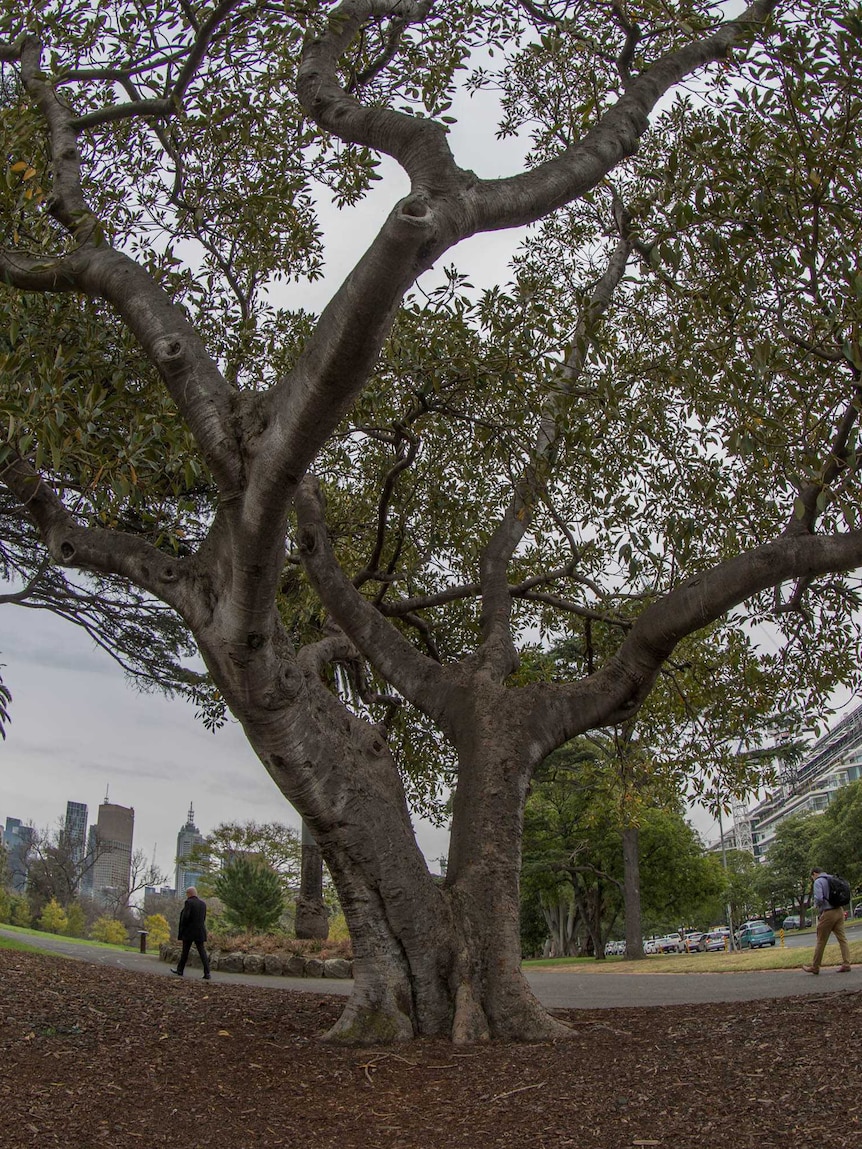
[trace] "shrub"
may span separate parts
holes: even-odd
[[[127,932],[123,924],[114,919],[102,916],[91,927],[90,936],[95,940],[112,944],[125,944],[127,940]]]
[[[39,928],[46,932],[60,934],[67,932],[68,922],[68,915],[54,896],[45,906],[38,921]]]
[[[160,913],[146,916],[143,923],[143,927],[148,933],[148,945],[152,947],[156,947],[170,940],[170,928],[166,917]]]
[[[26,897],[12,894],[10,898],[10,913],[9,920],[11,924],[22,927],[30,927],[32,920],[31,909],[28,901]]]
[[[225,905],[223,920],[228,929],[265,932],[277,924],[285,906],[280,877],[268,864],[259,859],[239,857],[234,859],[219,873],[214,886],[216,894]]]
[[[80,904],[76,901],[71,903],[67,910],[67,924],[64,932],[67,936],[81,938],[86,937],[86,919],[84,910]]]

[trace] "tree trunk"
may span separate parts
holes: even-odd
[[[350,931],[354,954],[354,987],[343,1014],[328,1035],[330,1039],[359,1043],[406,1040],[418,1035],[447,1036],[459,1044],[496,1038],[539,1040],[568,1032],[537,1002],[522,972],[519,923],[520,848],[526,773],[517,756],[478,744],[461,759],[446,880],[433,880],[416,842],[400,777],[386,742],[375,728],[346,716],[340,704],[321,683],[309,682],[318,716],[316,731],[295,729],[303,717],[277,721],[271,712],[244,719],[245,733],[278,786],[308,824],[332,876]],[[292,743],[303,748],[296,756],[286,754]],[[318,766],[321,761],[338,764],[325,771]]]
[[[323,899],[323,860],[321,852],[304,820],[302,826],[300,886],[296,904],[295,935],[298,939],[327,940],[329,931],[329,911]]]
[[[641,905],[639,875],[639,831],[636,825],[623,830],[622,837],[624,872],[624,893],[626,940],[626,959],[635,960],[644,958],[641,917]]]

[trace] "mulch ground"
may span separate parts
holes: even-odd
[[[321,1043],[319,1036],[335,1019],[345,999],[189,980],[179,981],[29,954],[0,950],[0,1144],[6,1149],[180,1146],[228,1149],[450,1149],[529,1149],[721,1146],[732,1148],[858,1146],[862,1120],[862,1054],[859,1043],[862,991],[746,1003],[639,1009],[556,1011],[573,1028],[570,1040],[526,1045],[500,1043],[459,1049],[436,1039],[377,1049],[344,1049]]]

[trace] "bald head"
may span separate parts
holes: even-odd
[[[186,894],[187,898],[196,897],[197,895],[197,890],[195,886],[191,886],[186,889]]]

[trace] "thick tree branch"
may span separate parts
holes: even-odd
[[[36,525],[51,556],[58,564],[127,578],[173,607],[187,620],[200,614],[200,601],[189,585],[187,563],[171,558],[140,538],[115,530],[81,526],[41,476],[22,458],[14,457],[0,469],[0,480],[21,503]]]
[[[817,577],[824,574],[852,570],[862,565],[862,530],[840,535],[787,535],[728,560],[680,585],[642,611],[618,650],[595,674],[580,682],[568,685],[546,684],[536,694],[530,720],[537,739],[550,750],[584,730],[615,724],[630,718],[645,699],[663,665],[681,640],[715,621],[752,596],[785,581]]]
[[[309,476],[299,485],[295,499],[298,522],[298,540],[304,566],[327,609],[344,632],[371,661],[384,679],[448,732],[450,728],[446,704],[457,687],[453,677],[433,660],[419,653],[379,612],[372,603],[359,593],[342,571],[332,551],[326,530],[321,493],[317,480]]]
[[[483,639],[479,657],[495,667],[503,678],[516,666],[517,658],[511,634],[511,592],[507,579],[508,564],[530,525],[535,504],[546,483],[553,461],[562,420],[571,401],[571,396],[583,372],[591,339],[625,273],[631,251],[630,242],[625,232],[610,257],[605,271],[598,281],[580,315],[571,349],[550,390],[551,396],[543,412],[533,457],[518,481],[510,504],[491,536],[481,558],[482,612]]]
[[[475,219],[469,233],[525,225],[572,201],[593,187],[621,161],[636,151],[639,139],[647,129],[649,115],[663,95],[680,82],[706,65],[724,59],[730,51],[763,25],[780,0],[755,0],[738,18],[728,21],[713,33],[665,55],[629,83],[623,96],[601,116],[600,120],[584,137],[561,154],[528,172],[504,179],[480,182],[468,193]]]
[[[51,214],[69,233],[76,246],[73,252],[57,260],[50,257],[37,261],[5,252],[0,263],[10,282],[23,289],[49,291],[77,289],[112,303],[159,371],[200,446],[208,465],[223,489],[234,490],[242,467],[234,440],[227,428],[233,412],[234,395],[184,313],[136,262],[107,244],[103,227],[91,211],[83,193],[81,161],[72,109],[60,98],[41,69],[42,47],[34,37],[27,37],[21,49],[21,80],[47,125],[54,185],[48,204]]]
[[[417,0],[343,0],[332,16],[326,33],[306,45],[297,78],[297,92],[305,110],[321,127],[344,140],[366,146],[393,157],[406,171],[414,188],[441,189],[463,185],[465,176],[454,162],[444,127],[432,120],[411,116],[385,108],[367,108],[345,91],[338,74],[338,63],[366,22],[372,19],[392,18],[399,30],[411,23],[420,23],[427,17],[431,4]]]

